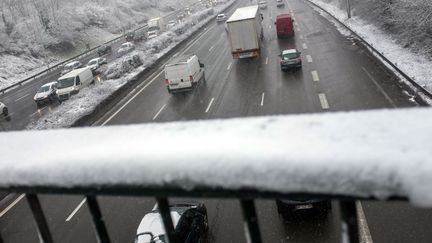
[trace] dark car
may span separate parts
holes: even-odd
[[[280,66],[282,71],[284,71],[288,70],[292,68],[300,68],[302,67],[301,52],[300,52],[296,49],[283,50],[280,56],[281,57]]]
[[[299,216],[306,216],[307,214],[312,215],[327,214],[327,212],[331,210],[331,201],[319,199],[301,198],[296,198],[295,200],[279,199],[276,200],[277,209],[279,214],[286,220],[290,220],[299,218]]]
[[[207,210],[203,202],[192,200],[170,200],[169,206],[175,230],[174,235],[176,242],[189,243],[204,243],[207,235],[208,226]],[[137,233],[135,239],[135,243],[167,243],[166,234],[157,204],[152,211],[144,216],[137,230]]]
[[[134,32],[133,41],[136,42],[142,41],[147,39],[146,32],[143,30],[139,30]]]
[[[106,44],[105,44],[101,46],[97,49],[97,51],[98,55],[101,56],[105,55],[105,54],[113,52],[112,51],[112,49],[110,45]]]

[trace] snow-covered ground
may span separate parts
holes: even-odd
[[[182,122],[141,124],[137,125],[0,133],[0,186],[4,188],[12,186],[55,186],[60,187],[91,186],[98,188],[102,186],[125,185],[144,187],[170,186],[190,190],[200,186],[231,189],[252,189],[277,192],[300,192],[338,194],[366,197],[372,196],[382,199],[392,196],[405,196],[415,205],[432,207],[432,141],[429,136],[432,129],[432,108],[412,108],[404,109],[312,114]],[[184,140],[193,143],[193,149],[184,149]],[[56,141],[54,146],[40,146],[47,141]]]
[[[68,1],[56,0],[41,0],[37,1],[29,0],[0,0],[1,13],[0,24],[0,89],[33,75],[45,69],[48,65],[52,65],[82,52],[87,44],[93,47],[117,36],[125,31],[144,23],[147,19],[158,16],[162,16],[174,10],[192,4],[193,0],[165,0],[153,1],[131,0],[126,1],[106,0],[89,1],[85,0],[72,0]]]
[[[212,20],[214,20],[215,15],[233,3],[234,0],[229,0],[225,1],[219,1],[221,4],[214,8],[207,9],[196,13],[188,17],[185,21],[159,36],[140,45],[137,45],[136,50],[126,56],[118,58],[109,64],[105,69],[102,76],[107,77],[102,81],[81,90],[79,94],[72,97],[53,110],[27,126],[27,129],[47,129],[65,127],[71,126],[76,120],[85,115],[91,113],[96,106],[128,81],[151,65],[155,61],[160,57],[175,47],[178,43],[187,38],[200,28]],[[138,62],[132,61],[134,56],[138,57]]]
[[[397,0],[393,1],[394,5],[404,9],[396,11],[392,14],[387,14],[387,21],[380,16],[378,10],[373,11],[371,9],[380,8],[379,11],[384,11],[386,6],[385,1],[353,1],[353,15],[351,19],[347,19],[347,15],[345,5],[339,3],[339,0],[309,0],[322,7],[358,34],[400,69],[418,83],[428,90],[432,92],[432,81],[431,76],[432,64],[431,51],[432,45],[427,41],[423,41],[424,37],[424,32],[420,35],[416,35],[406,22],[412,21],[412,25],[416,20],[411,17],[419,13],[413,11],[413,5],[422,3],[429,7],[428,9],[432,12],[432,2],[420,0],[409,1]],[[432,23],[429,19],[424,19],[418,18],[417,21],[420,21],[419,25],[427,24],[432,30]],[[351,35],[344,28],[335,24],[343,35]],[[365,12],[366,5],[371,12]],[[432,40],[432,31],[429,35],[429,39]],[[393,5],[387,3],[387,9]],[[401,16],[396,16],[396,14],[404,12]],[[411,46],[406,44],[409,40],[412,44]],[[329,17],[321,11],[320,11],[323,16]],[[407,32],[403,35],[399,34],[404,31]],[[330,22],[333,19],[329,18]]]

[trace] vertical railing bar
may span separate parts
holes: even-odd
[[[339,200],[341,215],[342,238],[342,242],[356,243],[360,243],[357,212],[355,201],[353,200],[349,201]]]
[[[88,195],[86,197],[86,201],[89,208],[90,213],[92,217],[93,225],[96,232],[96,236],[99,243],[110,243],[108,232],[105,225],[99,205],[97,201],[97,197]]]
[[[245,222],[245,231],[246,237],[249,237],[246,242],[257,243],[261,243],[262,241],[259,227],[258,222],[258,220],[255,207],[254,202],[253,200],[240,200],[240,202]]]
[[[173,243],[178,243],[176,238],[175,236],[175,232],[173,223],[169,206],[168,199],[166,198],[156,198],[158,204],[158,208],[160,212],[165,229],[167,238],[168,238],[168,242]]]
[[[26,194],[26,198],[28,202],[33,215],[36,223],[38,234],[40,238],[40,241],[44,243],[53,243],[53,239],[50,231],[48,225],[46,218],[44,214],[39,200],[37,195],[35,194]]]

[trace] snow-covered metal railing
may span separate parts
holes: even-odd
[[[37,194],[85,194],[100,241],[110,243],[96,197],[97,195],[142,196],[152,196],[157,198],[165,222],[171,222],[166,200],[170,197],[199,197],[236,198],[240,200],[251,242],[262,242],[253,200],[257,198],[294,198],[301,196],[340,200],[345,235],[353,242],[358,242],[356,209],[354,200],[370,199],[383,200],[397,199],[408,200],[415,206],[432,207],[432,141],[429,136],[432,129],[432,111],[429,107],[408,109],[319,114],[168,123],[37,131],[9,132],[0,134],[0,190],[26,193],[45,243],[50,241],[49,231],[37,198]],[[47,141],[55,141],[55,146],[40,146]],[[167,229],[172,229],[172,225],[166,225]]]
[[[319,9],[325,13],[333,19],[339,24],[341,25],[352,33],[354,37],[368,49],[371,50],[369,51],[380,58],[384,64],[390,66],[399,77],[402,77],[414,87],[410,87],[413,91],[416,99],[419,101],[424,101],[422,95],[432,100],[432,93],[424,87],[418,83],[411,77],[403,71],[394,63],[372,45],[365,40],[362,36],[358,34],[344,23],[334,16],[328,11],[324,8],[310,0],[304,0],[313,6]],[[425,105],[427,105],[427,102],[421,102]]]

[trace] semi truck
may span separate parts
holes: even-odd
[[[157,31],[158,33],[164,31],[165,29],[165,24],[163,20],[163,18],[159,17],[158,18],[154,18],[149,20],[148,23],[148,31]]]
[[[227,29],[229,37],[231,48],[232,55],[234,59],[260,57],[260,47],[263,36],[262,20],[263,20],[261,13],[260,13],[258,5],[238,8],[233,14],[227,21]]]

